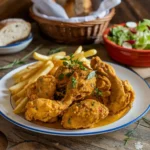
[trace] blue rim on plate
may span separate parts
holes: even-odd
[[[23,40],[17,42],[4,46],[0,46],[0,48],[5,48],[17,46],[24,43],[25,42],[29,41],[33,39],[33,36],[31,32],[28,37]]]
[[[5,119],[14,124],[25,129],[36,132],[46,134],[48,134],[60,136],[84,136],[93,135],[105,133],[112,132],[123,128],[128,126],[142,118],[146,113],[148,113],[149,110],[150,112],[150,104],[143,113],[139,116],[133,120],[125,124],[118,127],[107,130],[93,132],[87,133],[89,132],[79,133],[65,133],[61,132],[63,133],[48,131],[43,131],[38,129],[32,128],[34,127],[29,127],[25,125],[23,125],[9,118],[4,114],[0,111],[0,115],[4,117]],[[139,76],[146,84],[150,89],[150,85],[138,74],[123,66],[120,67],[126,68],[125,69],[130,71]],[[120,65],[113,63],[111,63],[119,66],[120,66]]]

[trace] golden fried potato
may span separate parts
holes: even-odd
[[[73,129],[88,128],[92,126],[94,124],[108,116],[109,112],[108,108],[99,102],[95,100],[91,99],[87,99],[77,103],[73,104],[72,106],[67,109],[62,118],[62,122],[61,123],[64,128],[69,129]]]

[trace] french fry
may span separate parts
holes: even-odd
[[[83,46],[79,46],[75,52],[74,51],[74,56],[77,54],[81,53],[83,48],[81,47]]]
[[[11,94],[15,94],[21,90],[27,83],[28,85],[28,80],[24,80],[26,81],[18,82],[20,83],[16,84],[9,88],[9,89],[11,93]]]
[[[18,78],[25,74],[31,70],[34,69],[38,69],[40,67],[42,67],[40,66],[44,63],[40,61],[36,63],[31,65],[20,71],[13,75],[13,78]]]
[[[52,61],[63,59],[65,56],[57,55],[59,56],[54,56],[52,57]]]
[[[27,104],[28,100],[28,98],[26,96],[17,106],[14,110],[13,112],[16,114],[20,114],[20,113],[24,112],[26,104]]]
[[[54,66],[50,72],[49,73],[49,74],[54,75],[55,75],[56,72],[59,67],[63,65],[63,61],[61,60],[54,60]]]
[[[38,53],[36,52],[34,52],[33,57],[34,59],[42,61],[45,61],[49,59],[49,57]]]
[[[93,49],[89,50],[85,52],[84,51],[84,55],[87,59],[87,57],[90,57],[96,54],[97,54],[97,50]]]
[[[40,54],[36,52],[35,51],[33,55],[34,59],[42,61],[52,60],[53,57],[58,56],[66,56],[66,52],[60,52],[47,56]]]
[[[77,54],[73,57],[73,61],[74,60],[78,59],[80,61],[84,56],[84,52],[82,52]]]
[[[37,68],[36,70],[34,69],[29,72],[23,75],[20,79],[20,81],[23,81],[30,78],[32,76],[37,72]]]
[[[20,98],[21,97],[25,96],[26,90],[28,87],[30,85],[36,81],[40,76],[47,75],[54,66],[55,65],[51,62],[53,61],[47,61],[41,69],[34,75],[29,79],[27,84],[21,91],[16,94],[12,96],[13,100],[16,100]]]
[[[29,71],[23,74],[22,75],[23,71],[22,69],[20,76],[19,73],[17,76],[19,77],[15,77],[15,80],[17,84],[16,84],[13,86],[9,88],[10,92],[13,94],[14,94],[20,91],[28,82],[29,81],[25,79],[28,79],[30,77],[36,72],[39,67],[37,66],[42,65],[40,64],[43,62],[38,63],[38,65],[36,64],[32,65],[28,67],[27,67]],[[36,68],[34,67],[38,67],[38,68]],[[27,71],[27,69],[24,70]]]
[[[54,66],[53,62],[51,61],[47,61],[41,69],[34,75],[29,79],[29,83],[32,83],[36,81],[40,76],[47,75]]]
[[[60,57],[64,56],[65,57],[66,56],[66,52],[62,51],[63,52],[59,52],[48,56],[49,57],[49,61],[50,60],[55,57],[58,56],[62,56]]]
[[[19,103],[24,99],[22,97],[16,101],[15,100],[15,104],[16,106],[20,104]]]
[[[80,60],[80,61],[84,62],[87,66],[91,68],[90,61],[91,60],[89,60],[84,57]]]
[[[12,99],[15,101],[19,100],[21,97],[25,97],[26,95],[26,91],[27,87],[24,87],[21,91],[13,95],[12,94]]]
[[[26,67],[29,69],[36,69],[42,66],[40,65],[43,65],[43,62],[41,61],[39,61],[35,63]]]

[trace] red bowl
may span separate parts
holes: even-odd
[[[124,64],[137,67],[150,67],[150,50],[145,50],[131,49],[125,48],[118,45],[108,39],[108,36],[110,32],[110,28],[106,29],[106,30],[103,35],[103,39],[104,39],[105,46],[110,56],[113,59],[123,64]],[[126,24],[119,24],[123,26]],[[117,25],[113,26],[114,27]]]

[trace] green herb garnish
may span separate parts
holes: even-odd
[[[96,97],[102,96],[102,92],[97,88],[95,88],[93,94],[94,92],[94,95],[98,96]]]
[[[60,79],[58,80],[63,80],[65,76],[63,73],[61,73],[58,78]]]
[[[61,59],[63,60],[63,65],[71,69],[75,68],[73,67],[78,67],[82,70],[87,70],[87,69],[83,64],[83,62],[82,62],[77,59],[72,59],[74,58],[73,54],[71,54],[69,59],[65,58]]]
[[[2,66],[1,65],[0,70],[9,69],[15,66],[18,66],[25,63],[26,59],[30,57],[35,51],[39,50],[39,49],[43,46],[41,45],[37,47],[31,52],[22,58],[20,59],[16,59],[12,62],[4,66]]]
[[[77,83],[77,81],[73,76],[71,79],[72,84],[72,88],[75,88]]]
[[[97,72],[93,71],[89,73],[87,77],[87,80],[92,79],[94,76],[95,78],[96,73]]]
[[[69,78],[73,73],[74,72],[69,72],[71,73],[68,73],[65,75]]]
[[[136,130],[138,127],[140,123],[140,121],[138,121],[136,127],[131,130],[130,130],[125,134],[126,138],[124,140],[124,145],[126,145],[129,140],[133,139],[133,136],[136,131]]]
[[[66,47],[60,47],[58,48],[54,48],[49,50],[48,55],[49,55],[63,51],[65,48],[68,48]]]
[[[150,126],[150,120],[144,117],[141,119],[147,124]]]
[[[67,61],[63,61],[63,64],[64,66],[68,66],[69,64]]]

